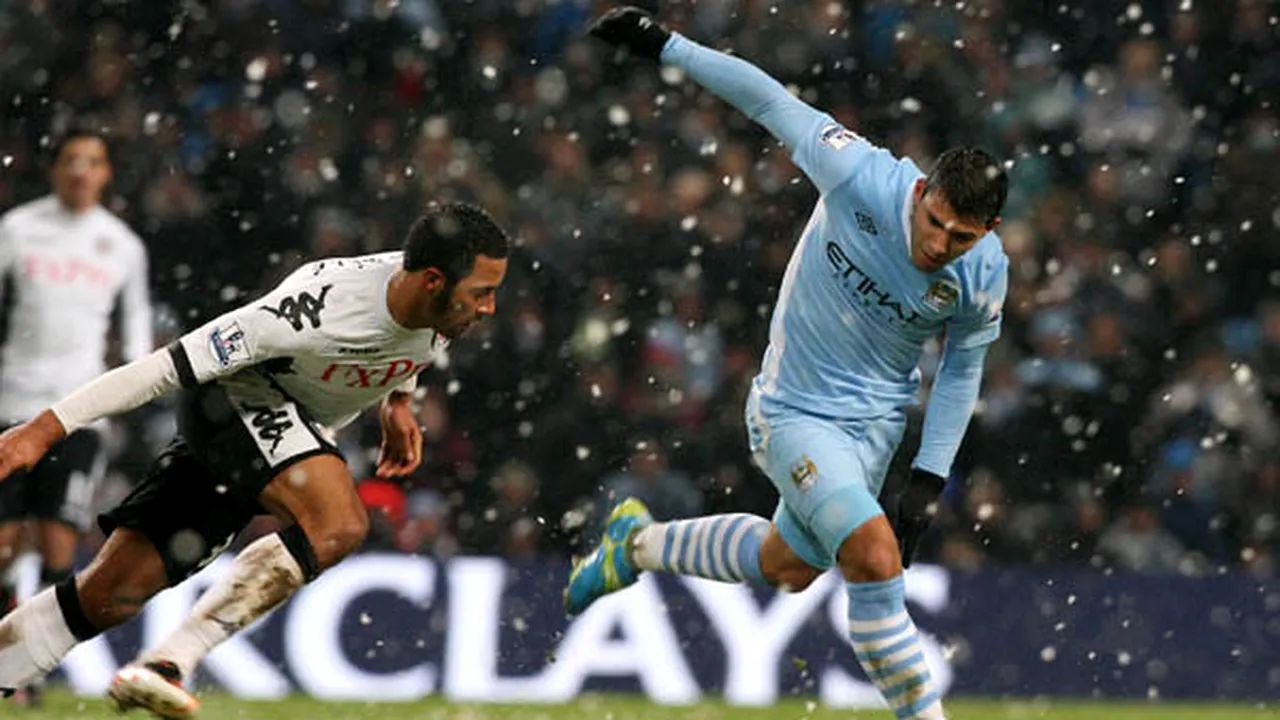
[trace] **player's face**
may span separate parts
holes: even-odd
[[[922,179],[916,186],[914,211],[912,219],[911,261],[916,268],[927,273],[937,272],[972,248],[987,232],[998,224],[999,219],[988,225],[972,218],[964,218],[957,215],[945,197],[937,190],[926,192],[924,183]]]
[[[55,161],[52,171],[52,181],[55,193],[65,206],[75,211],[82,211],[98,204],[104,188],[111,178],[112,172],[106,148],[103,142],[97,137],[72,138],[64,145]]]
[[[501,286],[507,270],[508,260],[478,255],[472,273],[457,282],[450,296],[440,296],[434,313],[436,317],[430,325],[450,340],[459,337],[485,317],[493,315],[496,309],[496,291]]]

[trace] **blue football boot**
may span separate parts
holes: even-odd
[[[613,508],[606,522],[600,546],[574,566],[564,593],[564,604],[567,615],[578,615],[599,598],[634,584],[642,571],[631,562],[630,544],[633,534],[654,521],[645,504],[634,498],[628,498]]]

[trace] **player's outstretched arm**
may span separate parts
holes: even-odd
[[[59,423],[65,435],[69,434],[100,419],[128,412],[180,387],[180,375],[171,352],[163,348],[139,359],[116,368],[96,378],[56,403],[48,411]]]
[[[0,479],[31,466],[63,437],[100,419],[127,412],[181,387],[193,387],[270,359],[304,351],[321,336],[321,310],[332,286],[321,281],[280,286],[265,296],[222,315],[165,347],[106,373],[70,394],[33,420],[0,436]]]
[[[788,147],[798,165],[823,192],[845,182],[854,166],[873,147],[840,125],[831,117],[795,97],[779,82],[751,63],[701,45],[665,28],[644,11],[634,6],[614,9],[597,19],[590,28],[591,34],[634,55],[680,67],[696,82],[731,104],[766,129]],[[823,152],[819,150],[839,151],[850,145],[859,145],[848,152]]]
[[[0,480],[33,466],[58,442],[71,433],[100,419],[129,411],[179,387],[178,372],[168,352],[161,350],[107,372],[73,392],[31,420],[0,435]]]

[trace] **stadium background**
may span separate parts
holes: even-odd
[[[482,202],[519,240],[498,317],[454,349],[448,367],[424,375],[428,461],[403,483],[365,482],[362,495],[380,513],[368,551],[421,554],[443,563],[457,556],[493,555],[549,574],[588,539],[612,493],[640,493],[662,517],[737,510],[771,513],[772,489],[748,464],[741,424],[742,399],[764,345],[768,312],[791,247],[816,194],[773,141],[726,105],[651,67],[611,65],[609,52],[579,38],[585,20],[607,3],[529,0],[231,0],[140,3],[103,0],[9,0],[0,7],[0,208],[45,193],[47,138],[74,118],[93,117],[113,134],[116,171],[110,204],[147,241],[161,341],[259,293],[309,257],[394,249],[418,207],[431,198]],[[1272,174],[1280,147],[1277,7],[1262,0],[1065,3],[703,0],[664,3],[664,18],[696,39],[743,54],[870,139],[927,164],[951,143],[979,142],[1009,161],[1013,189],[1001,234],[1013,264],[1003,337],[989,355],[983,396],[937,525],[921,556],[959,577],[1060,577],[1072,583],[1115,577],[1139,598],[1186,577],[1222,589],[1205,604],[1236,609],[1225,625],[1196,617],[1210,635],[1254,618],[1265,643],[1243,661],[1258,670],[1250,684],[1209,687],[1201,696],[1275,697],[1280,687],[1275,575],[1280,542],[1280,421],[1280,198]],[[112,462],[102,504],[119,498],[172,431],[171,410],[161,402],[108,428]],[[357,477],[370,475],[379,431],[371,419],[342,435]],[[909,434],[890,486],[915,449]]]

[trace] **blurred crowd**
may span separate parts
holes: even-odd
[[[611,4],[581,0],[8,0],[0,11],[0,208],[44,193],[48,136],[87,115],[111,130],[116,171],[110,204],[148,243],[161,342],[255,296],[308,258],[393,249],[426,200],[481,202],[509,229],[517,244],[497,318],[454,347],[447,365],[424,374],[420,418],[428,440],[424,466],[409,479],[371,479],[380,429],[372,416],[345,429],[342,444],[376,520],[369,548],[429,553],[573,553],[588,543],[612,497],[637,493],[663,518],[732,510],[772,514],[776,494],[747,459],[742,402],[765,345],[769,313],[787,257],[817,195],[776,143],[752,123],[668,69],[612,62],[613,53],[582,38],[585,21]],[[1263,0],[1023,3],[995,0],[938,3],[899,0],[667,0],[662,17],[691,37],[750,59],[855,130],[924,166],[951,144],[978,143],[1007,160],[1013,188],[1000,233],[1012,265],[1003,337],[990,351],[982,400],[922,558],[967,568],[988,562],[1050,562],[1193,574],[1236,568],[1272,575],[1280,558],[1280,186],[1272,175],[1279,159],[1280,31],[1276,8]],[[163,401],[111,427],[112,475],[100,501],[114,502],[174,430]],[[898,484],[918,442],[918,410],[888,484]],[[922,362],[928,377],[938,362],[935,346]]]

